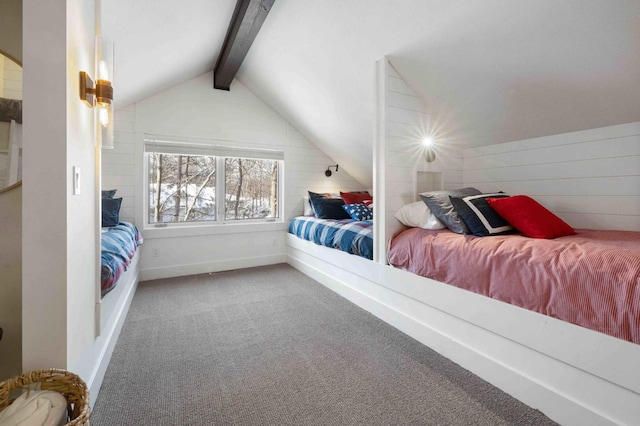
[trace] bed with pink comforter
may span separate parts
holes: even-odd
[[[510,235],[483,237],[456,234],[447,230],[433,231],[416,228],[410,228],[395,235],[391,242],[388,258],[391,265],[425,277],[452,285],[533,311],[633,342],[640,345],[640,232],[620,231],[576,230],[577,234],[550,240],[528,238],[520,235]]]

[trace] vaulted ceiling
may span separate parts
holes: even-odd
[[[322,0],[276,0],[236,78],[310,139],[364,185],[371,187],[374,116],[374,63],[385,56],[421,98],[446,137],[442,142],[477,146],[631,122],[640,120],[640,3],[636,0]],[[102,33],[114,39],[118,99],[115,107],[124,106],[211,70],[216,62],[236,0],[192,0],[181,2],[170,0],[104,0]]]

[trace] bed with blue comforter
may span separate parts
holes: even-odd
[[[104,296],[115,287],[118,279],[128,268],[139,246],[144,241],[139,230],[134,224],[126,222],[120,222],[115,227],[104,228],[101,237],[101,294]]]
[[[339,220],[329,219],[320,219],[313,216],[300,216],[292,219],[289,225],[289,233],[306,240],[314,242],[316,244],[345,251],[345,252],[366,258],[373,259],[373,221],[358,221],[350,219]]]

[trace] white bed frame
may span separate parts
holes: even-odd
[[[565,425],[640,425],[640,345],[635,344],[426,278],[379,263],[315,244],[288,234],[286,238],[288,263],[347,299],[530,406],[539,410],[552,419]]]

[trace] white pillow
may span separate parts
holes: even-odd
[[[309,197],[303,197],[303,215],[306,216],[314,216],[314,213],[310,202]]]
[[[433,214],[423,201],[418,201],[404,205],[394,214],[395,218],[405,225],[411,227],[417,227],[432,230],[444,229],[445,227]]]

